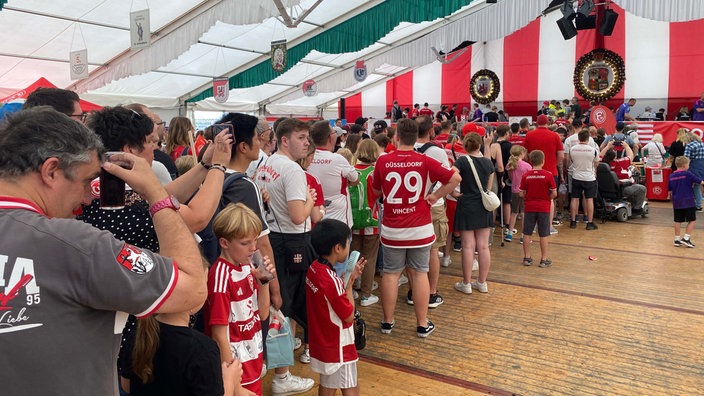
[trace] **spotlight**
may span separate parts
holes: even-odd
[[[576,15],[576,13],[572,5],[572,1],[568,0],[565,0],[560,9],[562,13],[565,20],[571,21],[575,19]]]
[[[599,33],[603,36],[611,36],[613,32],[615,26],[619,15],[614,11],[610,9],[605,9],[603,16],[602,21],[599,27]]]
[[[557,19],[557,24],[565,40],[569,40],[577,35],[577,31],[572,21],[564,17],[558,20]]]

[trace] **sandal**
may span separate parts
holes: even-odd
[[[526,257],[524,257],[523,260],[522,264],[525,266],[530,266],[534,263],[533,262],[532,258]]]
[[[539,266],[540,268],[544,268],[551,267],[552,265],[552,261],[548,259],[543,259],[545,260],[540,260]]]

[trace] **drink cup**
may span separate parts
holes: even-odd
[[[267,275],[266,279],[267,281],[273,279],[274,277],[264,266],[264,262],[263,257],[260,251],[256,250],[253,254],[251,258],[251,263],[254,268],[258,270],[261,275]]]
[[[125,207],[125,182],[121,179],[111,174],[104,169],[101,169],[100,178],[100,208],[111,210],[121,209]],[[126,167],[122,164],[110,160],[111,155],[122,153],[120,152],[106,152],[103,158],[103,162],[113,162],[117,163],[121,166]]]
[[[272,337],[278,335],[280,331],[281,327],[281,323],[278,318],[275,315],[271,315],[271,320],[268,331],[268,335]]]

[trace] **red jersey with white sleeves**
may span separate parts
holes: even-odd
[[[530,212],[549,213],[552,199],[550,195],[552,190],[556,189],[554,178],[551,172],[543,169],[531,169],[524,174],[519,187],[520,191],[525,191],[524,205],[524,209],[526,213]]]
[[[327,208],[324,217],[339,220],[352,227],[352,217],[350,201],[347,188],[349,183],[358,181],[358,174],[354,168],[342,155],[323,149],[316,149],[314,157],[309,166],[307,171],[318,178],[322,187],[324,195],[324,199],[332,201]]]
[[[358,360],[352,324],[346,322],[341,318],[347,318],[354,313],[354,307],[348,300],[342,279],[327,265],[323,264],[316,260],[310,266],[306,275],[306,305],[308,317],[316,319],[308,321],[309,343],[311,361],[310,365],[314,372],[326,375],[332,374],[339,369],[342,364],[354,362]]]
[[[257,382],[260,378],[263,361],[263,346],[261,328],[261,322],[258,306],[258,285],[252,273],[252,267],[248,264],[232,264],[220,257],[209,270],[208,277],[208,296],[205,307],[206,334],[211,336],[211,325],[229,325],[229,335],[230,347],[234,357],[238,358],[242,364],[242,378],[241,382],[243,386]]]
[[[432,183],[436,182],[447,184],[453,175],[453,171],[444,167],[440,162],[429,156],[410,150],[397,150],[392,153],[381,156],[377,161],[373,175],[372,184],[374,189],[382,191],[384,198],[384,215],[382,221],[380,240],[383,245],[398,248],[414,248],[428,246],[434,242],[435,238],[431,217],[430,206],[424,198],[429,187],[428,180]]]

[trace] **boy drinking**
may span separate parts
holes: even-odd
[[[550,214],[551,201],[557,196],[556,185],[552,173],[542,169],[544,162],[544,153],[540,150],[532,150],[528,156],[533,169],[523,174],[519,189],[520,196],[524,198],[524,211],[523,227],[524,239],[523,248],[524,254],[523,265],[530,266],[533,262],[530,252],[533,231],[537,223],[538,234],[540,239],[541,257],[539,267],[543,268],[552,266],[552,261],[547,258],[548,244],[551,223]]]
[[[306,277],[306,304],[309,317],[316,319],[308,321],[310,344],[310,368],[320,374],[319,396],[333,396],[339,388],[344,396],[354,396],[359,395],[356,363],[358,359],[353,328],[354,312],[354,302],[352,284],[361,274],[367,260],[363,258],[358,261],[346,285],[341,278],[337,276],[332,263],[346,262],[349,250],[350,228],[343,222],[333,219],[323,219],[311,230],[311,240],[314,248],[320,256],[309,267]]]
[[[689,168],[690,159],[684,156],[679,156],[674,160],[677,170],[670,175],[668,181],[668,190],[670,194],[674,212],[674,228],[675,234],[674,247],[685,246],[691,248],[695,247],[691,240],[691,234],[694,230],[696,218],[696,207],[693,188],[699,188],[704,182],[688,170]],[[687,222],[684,237],[680,238],[681,226],[681,222]]]
[[[260,379],[263,363],[263,344],[261,328],[260,308],[268,310],[268,305],[259,300],[261,295],[268,295],[268,281],[275,272],[275,266],[266,255],[258,269],[253,267],[251,259],[256,250],[256,242],[262,227],[261,219],[250,209],[241,203],[227,205],[213,220],[213,231],[221,248],[221,254],[209,270],[207,283],[208,295],[205,308],[206,334],[211,336],[218,344],[222,361],[230,363],[235,357],[242,362],[242,387],[257,395],[263,394]]]

